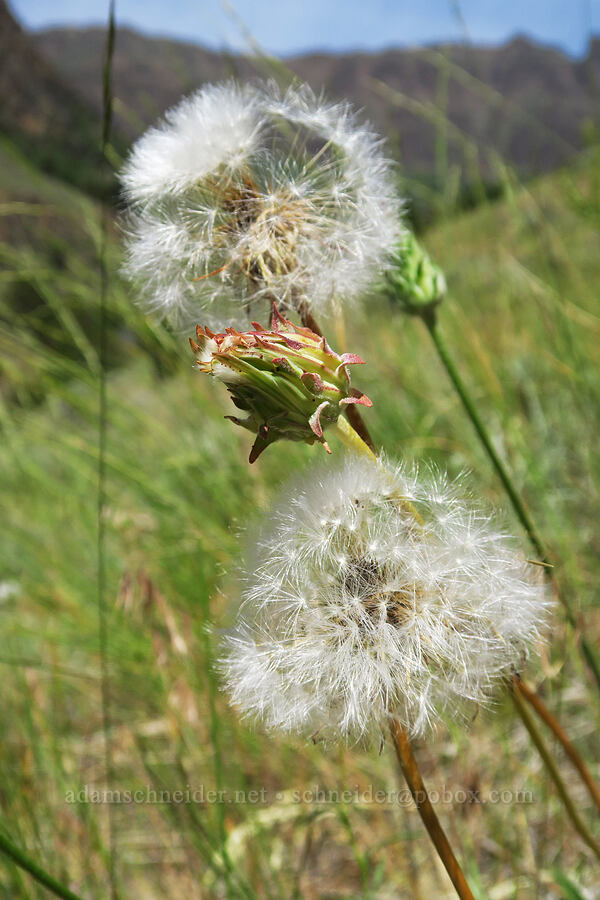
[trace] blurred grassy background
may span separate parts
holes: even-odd
[[[231,406],[222,388],[194,372],[186,342],[140,316],[120,275],[117,228],[109,234],[106,551],[111,789],[222,789],[228,793],[266,788],[266,802],[102,804],[65,801],[69,791],[105,787],[97,601],[98,348],[100,208],[93,199],[35,169],[8,140],[0,144],[0,384],[1,412],[0,480],[4,527],[0,549],[1,827],[85,897],[107,897],[108,814],[116,836],[116,879],[122,897],[407,897],[425,900],[453,895],[413,807],[373,803],[296,803],[294,790],[396,790],[403,785],[390,749],[337,748],[272,737],[245,725],[221,693],[213,667],[221,630],[231,625],[236,603],[235,569],[246,532],[291,471],[309,466],[322,449],[277,444],[249,468],[249,436],[222,419]],[[422,241],[447,274],[450,295],[440,314],[446,337],[492,433],[559,564],[557,581],[576,609],[590,642],[600,637],[596,598],[599,556],[597,427],[599,406],[600,148],[591,146],[567,167],[522,186],[505,166],[500,194],[492,202],[483,190],[473,211],[459,211],[445,164],[444,108],[437,112],[440,178],[426,197],[435,222]],[[592,854],[573,833],[537,756],[505,697],[492,711],[480,712],[467,731],[450,728],[416,747],[428,786],[439,790],[532,791],[532,802],[442,805],[438,809],[479,898],[598,897]],[[353,379],[375,402],[366,415],[376,441],[398,458],[436,460],[453,473],[469,468],[475,488],[494,505],[508,505],[420,322],[402,317],[375,295],[346,317],[347,347],[368,361]],[[598,773],[598,697],[557,607],[550,644],[525,675],[538,685],[591,767]],[[45,896],[27,876],[3,860],[0,887],[6,898]],[[584,817],[594,817],[587,796],[557,750],[563,772]],[[338,346],[339,322],[326,327]]]

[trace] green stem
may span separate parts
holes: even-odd
[[[382,462],[371,448],[356,430],[352,424],[341,415],[335,424],[329,427],[351,452],[364,456],[377,465],[382,467]],[[398,493],[395,493],[395,500],[402,509],[414,518],[418,525],[423,526],[424,521],[418,510],[410,500]]]
[[[511,694],[515,707],[542,759],[550,776],[554,783],[565,809],[571,820],[573,825],[583,840],[600,860],[600,847],[593,837],[577,810],[565,784],[537,726],[535,721],[519,692],[512,687]]]
[[[330,430],[335,433],[345,446],[353,452],[359,455],[365,456],[374,462],[379,463],[377,456],[366,442],[342,414],[338,419],[336,423],[330,426]]]
[[[16,865],[27,872],[37,881],[57,896],[66,900],[82,900],[82,898],[63,885],[54,878],[18,847],[9,840],[6,835],[0,832],[0,851],[10,858]]]
[[[461,377],[455,365],[438,325],[436,315],[432,314],[423,318],[432,338],[439,356],[487,453],[495,468],[511,501],[512,505],[532,544],[539,559],[547,565],[549,565],[543,543],[529,513],[524,504],[514,484],[509,472],[494,446],[485,426]]]
[[[540,562],[544,565],[546,577],[553,582],[552,569],[545,546],[507,468],[495,449],[485,425],[453,360],[438,325],[435,309],[430,308],[422,311],[420,315],[430,334],[439,356],[488,455],[504,487],[518,518],[526,532]],[[600,664],[592,647],[583,633],[580,637],[581,650],[595,679],[600,690]],[[572,628],[577,632],[577,623],[575,615],[567,598],[563,593],[556,591],[565,612],[567,620]]]

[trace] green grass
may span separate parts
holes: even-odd
[[[106,538],[109,682],[115,790],[184,790],[266,791],[265,803],[113,804],[118,884],[123,897],[451,897],[414,809],[373,802],[297,803],[294,790],[396,790],[403,787],[390,749],[336,748],[269,736],[244,724],[220,692],[213,665],[221,633],[234,619],[237,591],[235,573],[245,541],[289,474],[325,455],[320,447],[275,445],[251,468],[246,463],[251,437],[222,418],[231,410],[225,391],[193,370],[187,342],[142,319],[118,275],[117,234],[108,245],[110,270]],[[96,584],[98,425],[98,209],[79,193],[37,173],[7,145],[0,148],[0,249],[4,266],[0,288],[0,482],[4,511],[0,552],[1,826],[39,862],[85,897],[106,897],[107,804],[64,801],[69,791],[103,789],[104,765]],[[446,271],[451,293],[440,314],[446,338],[545,539],[561,562],[557,575],[593,643],[600,635],[600,618],[595,600],[598,565],[597,427],[599,398],[600,156],[592,151],[566,169],[525,188],[516,185],[504,200],[449,219],[423,236],[425,245]],[[479,897],[561,897],[596,884],[592,855],[573,833],[539,760],[506,698],[494,710],[479,713],[468,731],[452,727],[415,748],[431,788],[533,791],[533,803],[464,804],[437,808]],[[520,530],[420,322],[395,315],[384,299],[371,297],[362,310],[346,316],[347,347],[368,361],[353,379],[375,402],[365,415],[376,439],[393,456],[438,462],[454,473],[469,468],[474,488],[492,503],[504,506],[510,528]],[[598,698],[558,607],[548,649],[525,673],[543,686],[546,697],[592,768],[598,771]],[[9,862],[1,862],[0,885],[4,897],[43,897],[45,892]],[[594,821],[587,797],[560,755],[562,771],[584,816]],[[339,350],[340,322],[328,322],[331,343]]]

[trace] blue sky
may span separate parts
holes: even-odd
[[[116,0],[117,21],[148,33],[166,35],[209,46],[241,49],[245,47],[244,26],[248,28],[264,49],[282,55],[318,48],[339,51],[358,48],[375,50],[388,46],[405,46],[468,37],[472,42],[500,43],[517,33],[526,34],[577,55],[584,52],[590,32],[600,34],[600,0],[231,0],[232,13],[220,0]],[[26,27],[37,28],[53,25],[79,25],[104,23],[108,0],[9,0],[16,15]]]

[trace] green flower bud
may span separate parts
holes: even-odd
[[[254,462],[267,446],[282,438],[310,443],[319,442],[330,452],[322,432],[335,422],[349,404],[373,405],[367,396],[350,386],[348,366],[365,362],[360,357],[349,353],[338,355],[328,345],[326,339],[285,319],[274,306],[272,330],[268,331],[254,322],[254,331],[240,332],[232,328],[218,334],[200,326],[196,327],[196,340],[189,339],[200,370],[217,378],[226,385],[236,407],[247,414],[246,418],[227,416],[231,421],[257,434],[250,455],[250,463]]]
[[[443,272],[432,260],[411,232],[406,232],[393,255],[391,267],[386,271],[384,289],[392,299],[400,304],[405,312],[415,315],[423,315],[426,310],[434,308],[442,301],[447,291],[446,281]]]

